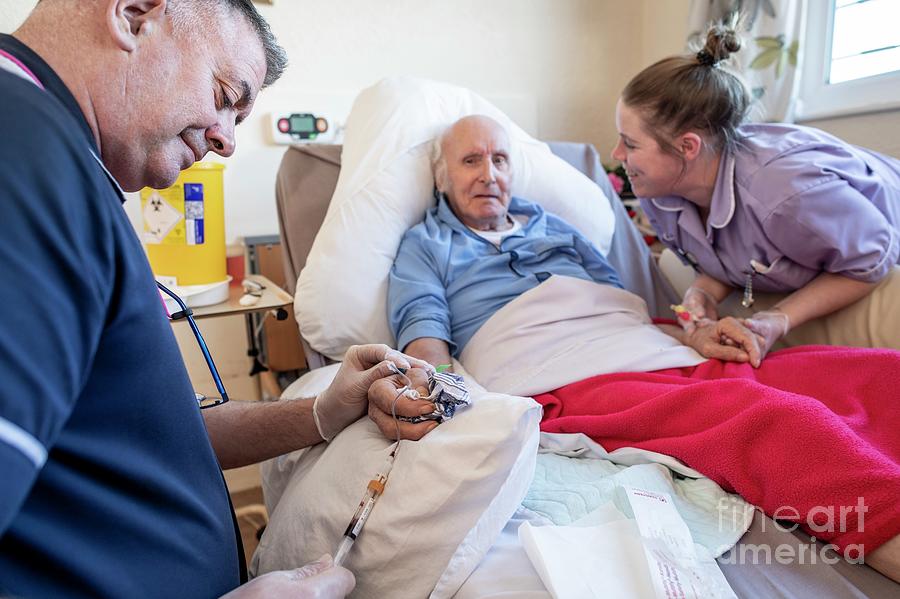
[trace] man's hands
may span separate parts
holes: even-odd
[[[383,344],[351,346],[347,352],[334,380],[326,390],[317,396],[313,406],[313,410],[316,426],[323,439],[330,440],[348,425],[366,414],[369,387],[377,380],[390,376],[393,371],[390,364],[403,369],[420,368],[423,372],[435,370],[432,366],[426,362],[406,355]]]
[[[762,339],[740,321],[732,317],[727,317],[723,319],[696,326],[692,332],[685,332],[684,343],[692,348],[705,357],[744,363],[749,362],[754,367],[758,367],[766,352],[761,347]]]
[[[439,424],[432,421],[413,423],[396,420],[393,415],[412,417],[432,413],[436,406],[431,402],[413,399],[416,393],[422,397],[428,396],[428,373],[425,369],[415,368],[406,372],[405,376],[396,374],[376,381],[371,385],[368,392],[369,404],[368,414],[385,436],[391,439],[402,439],[419,440]],[[409,386],[411,391],[400,392],[405,386]]]
[[[355,588],[355,578],[350,571],[342,567],[334,567],[331,555],[325,555],[317,561],[293,570],[275,571],[258,577],[223,596],[222,599],[258,599],[286,597],[301,599],[342,599]]]

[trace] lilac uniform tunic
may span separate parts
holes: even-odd
[[[817,129],[784,124],[752,124],[739,127],[745,148],[722,155],[707,223],[703,225],[695,205],[678,196],[641,199],[641,204],[663,243],[677,253],[685,263],[720,281],[742,287],[753,268],[753,286],[757,291],[787,293],[802,287],[823,272],[837,273],[863,282],[876,282],[885,276],[900,257],[900,161],[846,143]]]

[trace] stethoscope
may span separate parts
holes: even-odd
[[[229,399],[217,369],[203,337],[193,317],[193,313],[178,295],[160,283],[155,282],[159,290],[173,299],[181,310],[166,315],[173,321],[185,319],[188,323],[201,350],[220,397],[208,397],[195,392],[196,400],[200,409],[205,409],[226,403]],[[4,50],[0,50],[0,69],[4,70],[31,82],[41,90],[46,91],[45,87],[37,76],[25,65],[15,57]],[[88,145],[88,151],[102,171],[115,190],[120,200],[124,203],[125,195],[123,190],[97,153]]]

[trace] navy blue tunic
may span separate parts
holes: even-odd
[[[216,597],[239,585],[239,556],[228,495],[171,328],[165,316],[146,257],[122,207],[120,197],[89,151],[96,146],[89,128],[71,92],[41,58],[10,36],[0,36],[0,48],[20,59],[42,82],[47,91],[0,69],[0,413],[0,594],[27,597]]]

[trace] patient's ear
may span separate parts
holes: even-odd
[[[676,141],[677,146],[676,146],[686,160],[692,160],[699,155],[703,147],[704,142],[702,137],[698,134],[694,132],[687,132],[678,137]]]
[[[139,38],[160,29],[168,17],[166,14],[167,0],[106,0],[105,16],[108,30],[116,45],[121,49],[127,52],[131,52],[136,48]]]

